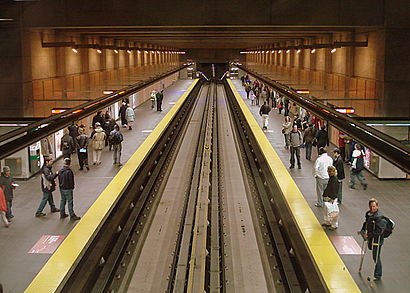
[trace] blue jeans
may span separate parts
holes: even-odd
[[[383,242],[382,241],[380,245],[373,245],[372,250],[373,259],[375,263],[374,276],[376,278],[381,278],[382,274],[382,265],[380,257],[381,253],[381,250]],[[373,243],[376,244],[378,243]]]
[[[68,190],[60,189],[61,198],[60,207],[60,214],[63,215],[65,214],[65,207],[67,201],[68,203],[68,211],[70,216],[74,216],[75,214],[73,208],[73,190],[69,189]]]
[[[9,221],[13,216],[14,218],[12,211],[12,200],[8,200],[6,201],[7,207],[7,209],[6,216]]]
[[[55,207],[55,204],[54,204],[52,192],[43,192],[43,196],[39,206],[36,212],[37,213],[41,213],[43,210],[48,201],[52,211]]]
[[[311,160],[312,150],[312,143],[305,143],[306,153],[306,158],[307,160]]]

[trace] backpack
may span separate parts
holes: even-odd
[[[354,168],[358,171],[360,171],[364,169],[364,157],[363,155],[359,155],[361,156],[357,157],[356,164],[356,168]]]
[[[384,237],[382,238],[387,238],[391,235],[393,231],[395,226],[395,222],[389,218],[385,216],[382,217],[386,220],[386,227],[383,232],[382,236]]]
[[[118,133],[113,132],[115,133],[113,133],[109,136],[109,140],[110,144],[114,145],[117,144],[121,143],[121,141],[119,135],[116,134]]]
[[[68,141],[62,141],[62,149],[65,150],[69,150],[70,149],[70,145]]]

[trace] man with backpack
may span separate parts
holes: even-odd
[[[122,147],[123,136],[120,131],[120,127],[116,124],[114,127],[114,130],[111,131],[109,137],[110,144],[112,145],[113,149],[113,165],[121,166],[120,160]]]
[[[364,190],[366,190],[368,186],[362,173],[362,171],[364,168],[364,153],[360,144],[355,144],[355,149],[352,154],[352,161],[350,177],[350,183],[349,187],[352,189],[355,189],[355,184],[356,178],[357,178],[363,187]]]
[[[368,277],[368,281],[380,281],[382,274],[382,265],[380,257],[382,245],[384,244],[384,238],[388,237],[392,232],[394,225],[392,221],[384,216],[379,210],[378,205],[378,201],[373,198],[369,200],[369,211],[366,212],[365,216],[365,220],[359,233],[367,243],[369,250],[372,250],[372,254],[375,265],[374,274],[373,278]]]

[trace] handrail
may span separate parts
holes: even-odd
[[[70,109],[62,113],[51,116],[36,122],[32,123],[27,126],[14,130],[0,136],[0,159],[2,159],[59,130],[70,125],[73,122],[84,118],[120,100],[125,97],[130,95],[154,83],[187,67],[189,65],[183,65],[166,72],[115,92],[111,94],[100,97]],[[77,113],[73,113],[78,110],[83,110]]]
[[[338,112],[332,108],[297,93],[285,85],[270,79],[257,73],[242,65],[235,65],[244,71],[255,77],[276,90],[315,115],[327,121],[335,127],[378,154],[405,172],[410,173],[410,148],[404,145],[399,141],[377,130],[366,125],[358,120]]]

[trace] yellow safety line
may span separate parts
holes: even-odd
[[[188,88],[186,91],[145,140],[112,180],[78,223],[69,234],[60,246],[37,275],[25,291],[27,293],[49,293],[57,291],[62,283],[71,273],[79,259],[84,253],[102,224],[119,198],[121,193],[128,185],[132,178],[139,168],[144,160],[183,104],[189,94],[197,83],[197,78]]]
[[[348,270],[318,221],[296,184],[264,133],[233,84],[231,80],[227,81],[231,88],[250,127],[255,136],[256,140],[260,147],[268,164],[269,168],[281,190],[296,222],[303,236],[313,258],[330,292],[360,292],[360,291]]]

